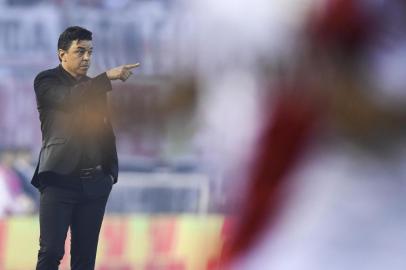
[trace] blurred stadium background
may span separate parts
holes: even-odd
[[[38,248],[38,193],[29,184],[41,145],[38,115],[32,83],[37,72],[57,65],[56,44],[59,33],[71,25],[82,25],[93,32],[94,53],[90,76],[124,63],[141,62],[141,67],[126,84],[115,82],[110,102],[120,161],[119,183],[114,188],[109,200],[98,251],[97,270],[223,270],[224,260],[232,270],[388,270],[405,270],[406,235],[405,156],[404,137],[406,70],[406,35],[404,29],[406,6],[402,0],[254,0],[248,1],[214,0],[0,0],[0,270],[33,270]],[[61,270],[69,269],[69,239]],[[231,248],[223,243],[235,243]]]
[[[111,105],[117,139],[120,164],[120,184],[115,186],[109,201],[106,217],[101,235],[97,269],[206,269],[213,268],[218,258],[225,211],[225,194],[220,180],[220,167],[209,169],[202,161],[202,151],[197,138],[198,123],[196,109],[199,98],[194,73],[178,72],[188,68],[188,56],[180,57],[185,47],[190,49],[193,22],[182,10],[181,2],[166,0],[138,1],[117,0],[75,1],[53,0],[37,1],[0,1],[0,173],[0,270],[25,270],[34,268],[38,246],[39,229],[38,222],[38,192],[29,185],[40,148],[41,139],[38,116],[32,82],[38,71],[59,65],[56,54],[56,44],[60,31],[71,25],[81,25],[93,31],[95,52],[89,76],[95,75],[109,68],[126,63],[139,62],[143,64],[134,78],[127,84],[114,83],[115,90],[111,97]],[[66,254],[60,269],[69,269],[69,240],[67,240]],[[185,74],[184,78],[180,79],[179,74]]]

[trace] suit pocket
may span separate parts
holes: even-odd
[[[81,181],[83,188],[84,192],[91,198],[96,198],[96,197],[108,195],[111,192],[112,188],[111,178],[100,169],[96,169],[93,173],[92,176],[87,179],[82,179]]]
[[[48,147],[52,145],[65,144],[66,142],[66,138],[51,138],[45,145],[45,147]]]

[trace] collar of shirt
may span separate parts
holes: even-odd
[[[59,64],[59,69],[64,76],[71,82],[74,84],[77,83],[85,81],[89,79],[89,77],[87,76],[83,76],[78,79],[77,79],[74,77],[68,72],[63,68],[62,64]]]

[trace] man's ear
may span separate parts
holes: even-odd
[[[61,62],[65,60],[64,59],[63,57],[66,53],[67,52],[62,49],[58,49],[58,56]]]

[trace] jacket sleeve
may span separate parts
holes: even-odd
[[[114,180],[114,184],[117,183],[118,179],[118,161],[115,138],[114,132],[110,121],[110,117],[107,114],[106,121],[106,140],[107,140],[104,145],[107,146],[106,152],[107,152],[105,156],[106,157],[105,164],[106,173],[107,173],[113,176]]]
[[[112,89],[110,80],[108,78],[106,73],[103,73],[87,81],[79,83],[73,86],[69,86],[63,85],[59,78],[56,74],[51,74],[44,72],[46,73],[41,73],[34,79],[34,87],[39,108],[51,108],[66,111],[68,111],[80,104],[85,103],[90,99],[103,94],[109,91]]]

